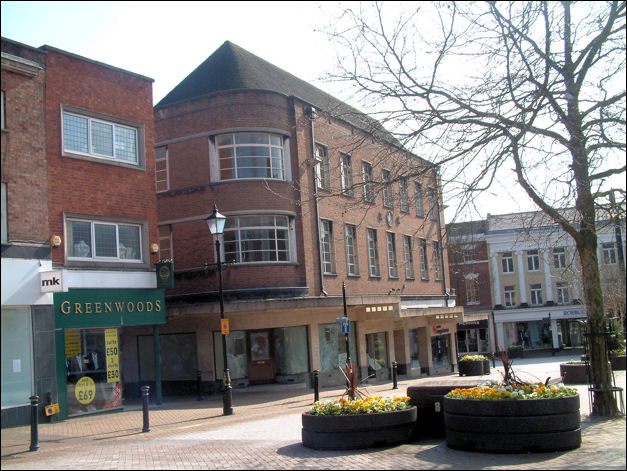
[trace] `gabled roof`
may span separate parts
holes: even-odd
[[[221,91],[244,89],[274,91],[289,96],[295,96],[321,110],[325,111],[366,131],[399,145],[377,121],[360,112],[325,92],[245,50],[229,41],[225,41],[219,48],[181,82],[156,105],[154,109]]]

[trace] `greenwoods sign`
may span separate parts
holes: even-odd
[[[163,289],[71,289],[67,292],[59,292],[54,294],[55,328],[80,328],[118,326],[165,324],[165,302]]]

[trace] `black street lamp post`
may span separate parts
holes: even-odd
[[[214,235],[216,247],[218,276],[219,280],[219,298],[220,310],[221,326],[223,325],[224,317],[224,306],[222,280],[222,270],[220,244],[219,236],[223,234],[226,217],[218,212],[217,205],[214,204],[213,213],[206,219],[210,232]],[[232,400],[232,390],[230,374],[228,367],[227,352],[226,335],[223,331],[222,336],[222,344],[224,368],[223,388],[223,415],[233,415]]]

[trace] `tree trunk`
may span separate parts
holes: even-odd
[[[616,401],[610,389],[613,385],[606,345],[607,341],[605,334],[605,318],[596,247],[596,235],[588,236],[577,246],[581,261],[583,286],[585,295],[589,328],[589,339],[590,371],[593,388],[593,401],[591,413],[598,416],[611,417],[616,415],[618,411]]]

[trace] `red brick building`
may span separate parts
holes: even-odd
[[[453,333],[462,313],[450,298],[437,173],[418,157],[407,153],[374,121],[318,89],[227,41],[154,107],[156,143],[156,170],[160,258],[174,260],[175,288],[166,291],[167,325],[161,329],[163,389],[194,385],[197,369],[208,386],[223,378],[216,243],[205,222],[215,206],[228,218],[221,246],[226,317],[231,324],[226,346],[229,366],[235,386],[265,382],[308,382],[311,372],[319,369],[321,385],[343,383],[338,367],[346,361],[346,342],[337,318],[344,316],[342,286],[346,285],[350,358],[360,366],[362,377],[372,373],[380,380],[388,380],[393,362],[399,363],[399,373],[414,376],[449,371],[457,364]],[[144,327],[125,332],[125,350],[140,352],[137,360],[125,356],[127,373],[137,364],[134,380],[143,384],[156,378],[148,360],[152,332]]]
[[[41,396],[41,402],[59,403],[61,418],[122,406],[124,368],[120,359],[122,326],[164,323],[163,290],[157,290],[153,266],[157,259],[157,224],[151,79],[48,46],[36,49],[2,38],[2,82],[3,116],[2,142],[3,238],[2,243],[3,423],[5,427],[5,390],[15,391],[15,399],[6,407],[20,411],[33,393]],[[17,332],[25,348],[20,354],[5,344],[5,319],[8,332]]]
[[[458,354],[495,352],[494,335],[492,317],[492,303],[488,252],[486,239],[487,221],[482,220],[448,224],[447,229],[451,283],[456,292],[456,304],[464,307],[464,322],[457,325],[457,346]]]

